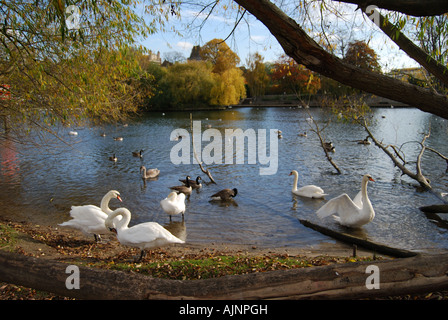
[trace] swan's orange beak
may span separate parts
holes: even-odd
[[[122,198],[118,195],[117,194],[117,199],[121,202],[122,202]]]
[[[116,228],[109,228],[110,231],[116,234],[117,234],[117,232]]]
[[[375,182],[375,180],[371,177],[369,177],[369,180]]]
[[[292,172],[290,172],[289,176],[292,175]]]

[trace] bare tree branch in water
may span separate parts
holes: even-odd
[[[212,183],[216,184],[216,183],[209,170],[204,168],[202,164],[202,161],[199,161],[195,148],[194,140],[193,127],[193,120],[191,112],[190,114],[190,123],[192,143],[193,152],[197,163],[198,163],[201,170],[201,171],[207,175]]]
[[[307,110],[306,110],[309,117],[307,119],[307,123],[310,129],[310,131],[314,132],[318,137],[320,141],[320,144],[324,152],[327,159],[333,167],[334,167],[338,174],[342,173],[340,169],[336,163],[335,163],[330,154],[334,148],[334,147],[331,142],[327,142],[322,136],[322,132],[327,128],[330,122],[330,120],[329,119],[322,129],[320,128],[318,124],[311,115],[309,111]],[[300,102],[303,104],[303,101]]]
[[[375,145],[388,155],[396,167],[397,167],[401,170],[403,175],[406,175],[415,180],[425,189],[432,190],[429,179],[424,176],[422,172],[421,164],[421,160],[424,152],[427,148],[424,143],[428,139],[430,135],[430,131],[424,135],[420,143],[421,149],[417,157],[416,166],[416,171],[415,173],[410,170],[406,167],[406,163],[403,157],[399,156],[400,157],[395,156],[389,149],[389,148],[393,150],[397,156],[399,154],[396,147],[389,145],[385,145],[374,137],[371,131],[369,130],[366,119],[364,117],[358,121],[364,128],[370,138],[371,138]]]

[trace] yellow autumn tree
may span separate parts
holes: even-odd
[[[238,103],[241,99],[246,97],[245,85],[245,80],[242,72],[237,66],[240,60],[237,54],[232,51],[222,39],[213,39],[205,44],[200,51],[200,55],[203,60],[210,62],[213,66],[212,70],[215,83],[211,91],[211,97],[210,104],[215,105],[226,105]]]
[[[220,74],[216,73],[214,74],[215,84],[211,91],[211,99],[210,103],[213,105],[227,105],[236,104],[242,99],[246,97],[245,82],[242,71],[238,68],[231,68]]]

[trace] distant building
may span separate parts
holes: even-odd
[[[154,63],[160,64],[162,63],[160,55],[160,53],[158,50],[157,54],[155,54],[150,51],[148,55],[147,54],[149,62],[153,62]]]
[[[419,68],[416,67],[412,68],[408,68],[394,69],[388,73],[388,76],[404,81],[409,81],[410,78],[416,79],[424,81],[430,76],[427,71],[423,68]]]
[[[201,47],[198,45],[194,46],[193,47],[190,56],[188,59],[188,61],[194,61],[194,60],[198,61],[202,60],[200,55],[200,51]]]

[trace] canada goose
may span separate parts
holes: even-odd
[[[115,162],[117,161],[117,158],[114,153],[113,156],[109,157],[109,160]]]
[[[202,187],[202,182],[201,184],[202,178],[199,176],[197,176],[196,180],[189,180],[189,182],[190,186],[194,189],[198,189]],[[179,181],[186,185],[186,180],[184,179],[180,179]]]
[[[369,138],[369,136],[368,136],[363,140],[358,140],[357,143],[360,144],[369,145],[372,143],[368,140]]]
[[[145,165],[140,167],[140,172],[142,176],[143,179],[150,179],[155,178],[159,175],[160,171],[160,170],[156,168],[152,169],[146,169]]]
[[[187,175],[185,185],[180,186],[176,186],[170,187],[170,189],[175,191],[179,193],[183,193],[186,195],[190,195],[192,191],[192,188],[189,182],[191,178],[192,177],[188,176]]]
[[[328,152],[335,152],[335,148],[332,143],[333,142],[324,142],[324,149]]]
[[[136,157],[142,158],[143,156],[142,154],[143,150],[139,150],[141,151],[133,151],[132,154],[135,158]]]
[[[123,141],[123,137],[114,137],[112,138],[116,141]]]
[[[238,191],[236,188],[232,188],[234,189],[224,189],[216,193],[211,196],[212,200],[231,200],[231,198],[233,198],[237,195]]]

